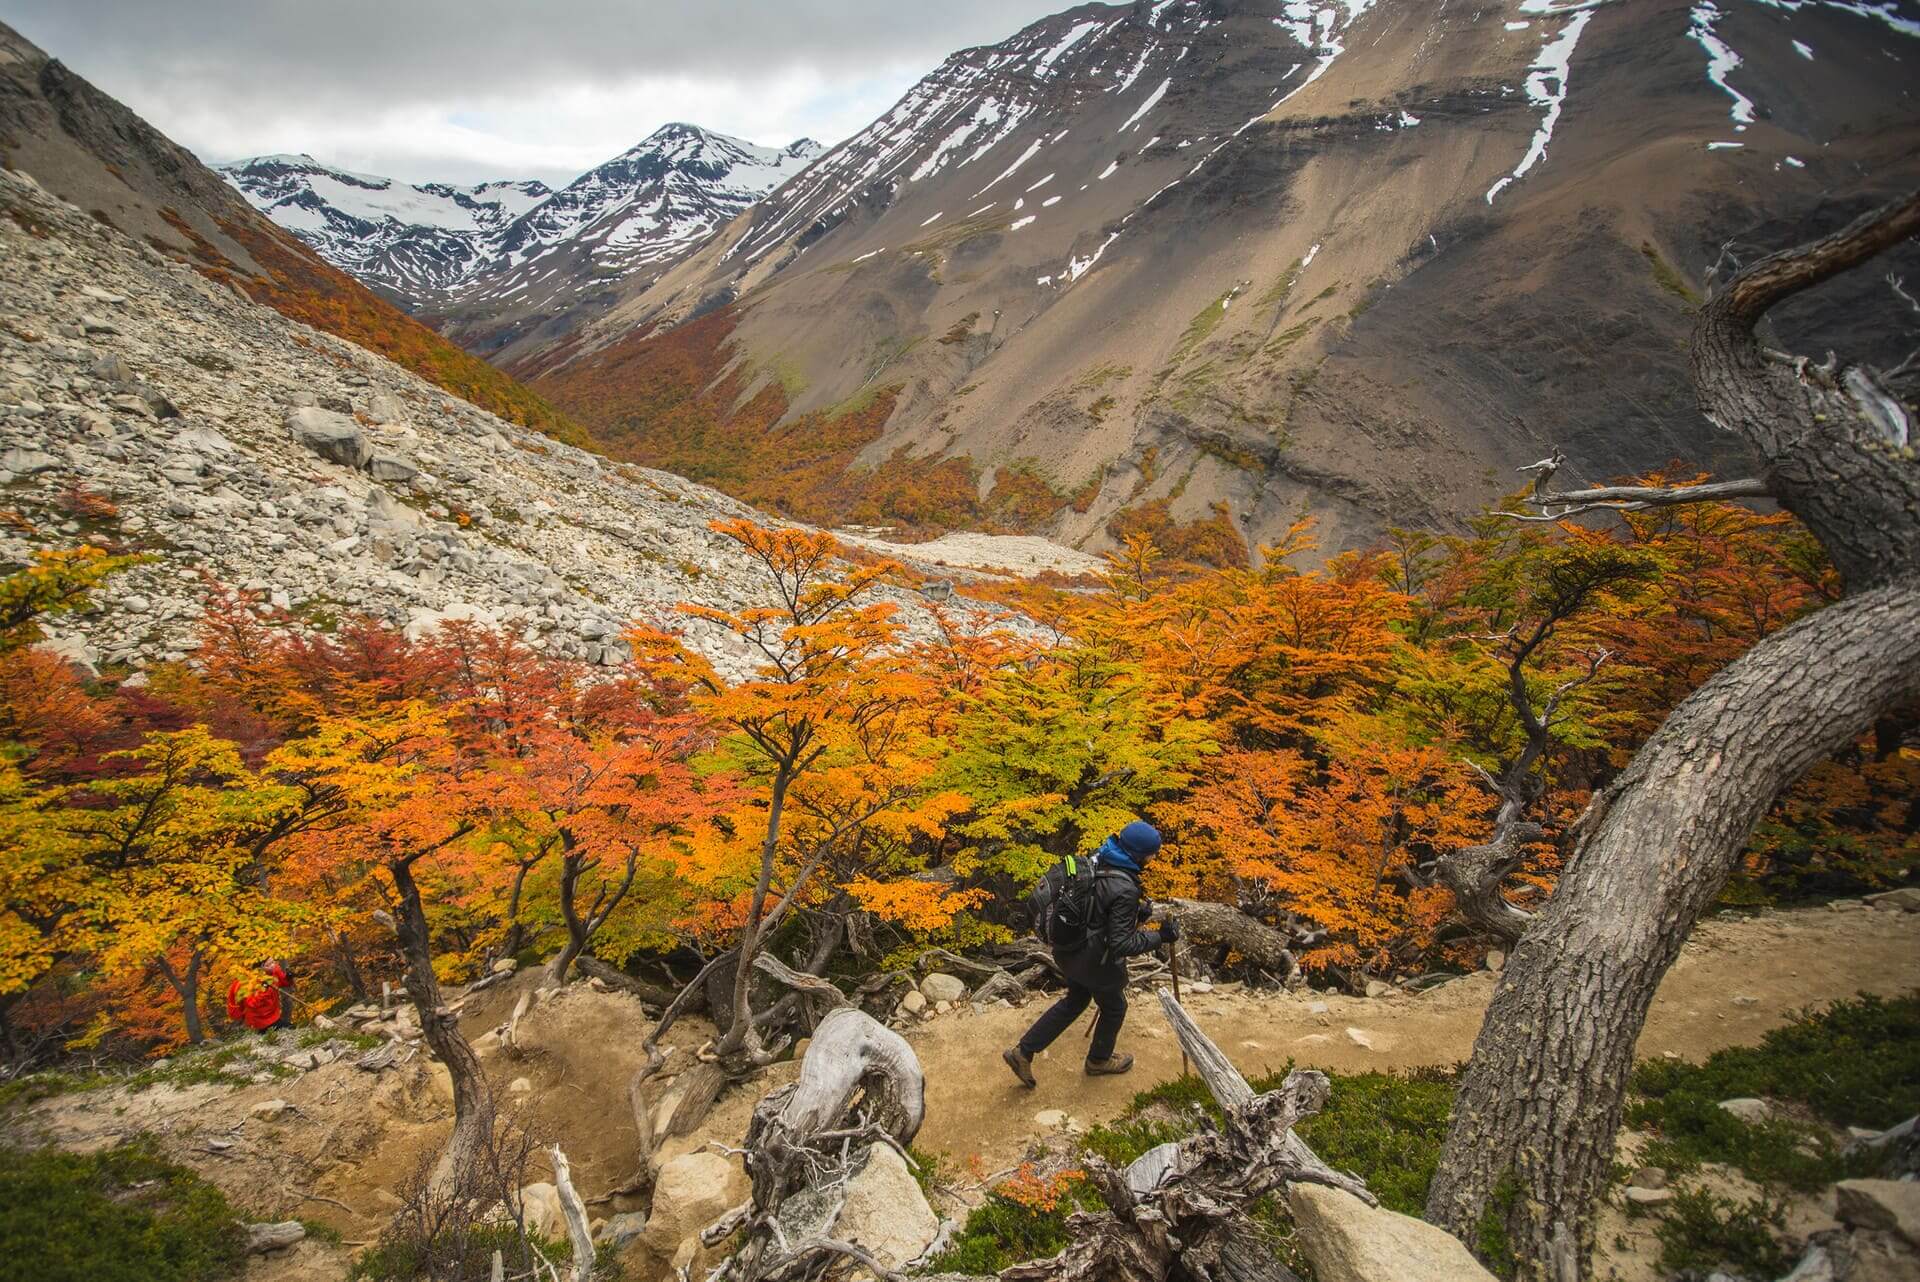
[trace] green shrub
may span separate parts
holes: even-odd
[[[1066,1220],[1075,1209],[1092,1209],[1100,1205],[1098,1197],[1084,1182],[1075,1182],[1052,1210],[1028,1206],[996,1193],[989,1194],[985,1202],[971,1211],[963,1228],[953,1236],[948,1247],[929,1265],[929,1271],[992,1275],[1014,1263],[1056,1255],[1066,1244]]]
[[[1671,1276],[1704,1277],[1718,1269],[1749,1277],[1780,1277],[1794,1265],[1780,1235],[1785,1216],[1778,1205],[1759,1200],[1738,1204],[1697,1189],[1677,1193],[1656,1233],[1661,1245],[1660,1264]]]
[[[1846,1160],[1826,1128],[1784,1117],[1757,1125],[1745,1123],[1717,1106],[1725,1098],[1760,1097],[1804,1109],[1831,1126],[1862,1125],[1884,1129],[1920,1111],[1920,993],[1889,1000],[1866,995],[1819,1012],[1803,1012],[1794,1022],[1769,1032],[1757,1047],[1725,1048],[1698,1065],[1666,1060],[1643,1063],[1635,1072],[1628,1122],[1655,1135],[1645,1158],[1681,1170],[1709,1161],[1736,1167],[1759,1183],[1808,1191],[1852,1174],[1869,1174],[1870,1162]]]
[[[85,1155],[49,1150],[27,1152],[0,1146],[0,1259],[24,1266],[30,1260],[34,1282],[197,1282],[228,1277],[242,1264],[242,1233],[223,1194],[191,1171],[164,1158],[150,1140],[141,1139],[113,1149]]]
[[[1359,1175],[1385,1206],[1403,1214],[1421,1216],[1446,1132],[1455,1085],[1451,1071],[1426,1069],[1405,1076],[1377,1072],[1332,1076],[1332,1090],[1325,1109],[1298,1125],[1298,1133],[1330,1166]]]

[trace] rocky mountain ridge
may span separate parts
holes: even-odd
[[[461,618],[506,626],[547,651],[603,664],[623,658],[622,628],[632,618],[682,627],[681,602],[731,607],[761,600],[765,589],[745,556],[708,522],[755,513],[725,496],[668,474],[612,463],[453,398],[381,357],[296,322],[125,236],[43,191],[30,177],[0,169],[0,484],[6,491],[0,562],[22,566],[37,551],[95,541],[146,554],[146,562],[121,574],[90,611],[59,621],[54,645],[85,664],[127,666],[181,655],[214,583],[248,591],[311,628],[363,613],[419,632]],[[749,662],[726,634],[692,621],[689,637],[736,672]],[[888,589],[915,629],[931,625],[918,592]],[[1005,552],[1042,568],[1038,549],[1023,544]],[[933,575],[966,577],[968,571],[921,563]],[[974,546],[975,561],[990,563],[1001,549]],[[1073,563],[1060,549],[1045,564]]]
[[[1694,409],[1683,359],[1692,308],[1727,245],[1744,258],[1841,221],[1920,173],[1919,6],[1740,0],[1511,0],[1493,5],[1403,0],[1148,0],[1067,9],[996,45],[956,53],[882,116],[645,286],[636,278],[574,329],[521,333],[495,353],[626,457],[681,469],[787,429],[838,442],[837,479],[793,508],[818,519],[854,494],[869,517],[918,524],[931,506],[961,524],[1016,483],[1051,499],[1020,505],[1028,526],[1091,547],[1127,530],[1215,523],[1254,546],[1310,511],[1336,546],[1365,541],[1386,524],[1450,525],[1512,487],[1514,465],[1564,446],[1575,476],[1592,482],[1665,466],[1732,467],[1742,462]],[[1884,285],[1851,279],[1781,319],[1802,340],[1874,360],[1889,356]],[[926,477],[945,478],[939,504],[926,498]],[[751,474],[726,484],[760,497]]]
[[[465,187],[437,183],[416,185],[332,168],[307,157],[266,156],[216,167],[257,208],[324,257],[408,310],[422,313],[482,356],[499,344],[491,335],[522,334],[542,316],[591,309],[590,299],[615,283],[675,260],[801,170],[821,147],[808,138],[774,149],[677,121],[662,127],[640,143],[556,191],[537,181],[500,181]]]

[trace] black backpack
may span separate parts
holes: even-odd
[[[1096,870],[1091,859],[1069,854],[1048,871],[1029,894],[1027,904],[1036,937],[1063,953],[1073,953],[1085,948],[1094,932]]]

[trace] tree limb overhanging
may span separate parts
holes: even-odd
[[[1702,413],[1753,451],[1769,494],[1807,526],[1843,577],[1848,596],[1759,642],[1682,702],[1573,827],[1574,851],[1553,897],[1511,952],[1460,1086],[1427,1215],[1470,1243],[1502,1184],[1517,1188],[1504,1215],[1523,1282],[1555,1282],[1587,1275],[1593,1247],[1593,1207],[1607,1179],[1636,1043],[1652,996],[1693,926],[1723,887],[1755,825],[1780,792],[1818,761],[1853,742],[1889,709],[1920,694],[1920,470],[1907,409],[1872,368],[1793,356],[1764,348],[1754,329],[1770,308],[1920,233],[1920,190],[1866,214],[1835,234],[1754,261],[1708,299],[1696,323],[1690,363]]]
[[[1503,511],[1488,514],[1502,519],[1532,522],[1557,522],[1595,511],[1631,512],[1671,506],[1745,498],[1767,499],[1773,497],[1767,483],[1758,477],[1685,486],[1606,486],[1574,491],[1536,492],[1523,498],[1523,502],[1543,510],[1538,514]]]

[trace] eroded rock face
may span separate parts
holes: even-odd
[[[1323,1186],[1296,1183],[1289,1188],[1289,1206],[1298,1230],[1300,1246],[1311,1262],[1319,1282],[1493,1282],[1493,1275],[1481,1266],[1458,1240],[1433,1224],[1383,1209],[1370,1207],[1347,1192]]]

